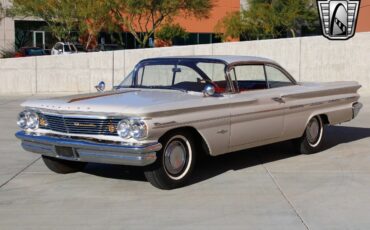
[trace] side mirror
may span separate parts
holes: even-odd
[[[214,86],[210,84],[207,84],[204,89],[203,91],[204,95],[208,97],[210,96],[214,96],[216,91]]]
[[[106,82],[102,81],[98,83],[99,84],[95,86],[96,90],[99,92],[103,92],[105,89],[105,83]]]

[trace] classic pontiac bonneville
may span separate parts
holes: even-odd
[[[22,131],[16,133],[24,149],[31,152],[42,154],[42,158],[48,168],[56,173],[69,173],[81,170],[89,162],[139,166],[144,166],[145,177],[153,185],[162,189],[172,189],[183,185],[190,176],[197,158],[204,153],[213,156],[287,140],[292,140],[300,153],[308,154],[320,151],[323,143],[323,132],[325,125],[332,125],[348,121],[356,117],[362,107],[357,91],[361,86],[355,82],[311,83],[297,83],[290,74],[274,61],[263,58],[243,56],[191,56],[187,57],[167,57],[147,59],[140,62],[121,84],[111,90],[103,93],[105,84],[101,82],[97,87],[98,93],[43,100],[36,100],[23,103],[24,111],[20,113],[17,122]]]

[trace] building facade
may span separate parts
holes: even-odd
[[[42,21],[35,19],[24,18],[18,17],[14,18],[4,17],[0,23],[0,50],[9,49],[25,46],[32,46],[43,47],[49,49],[56,41],[45,30],[46,24]],[[220,39],[215,36],[214,29],[217,22],[230,12],[235,12],[248,7],[248,0],[214,0],[214,8],[213,8],[209,18],[205,19],[185,18],[180,17],[175,18],[175,22],[179,23],[189,34],[188,38],[184,39],[175,39],[174,45],[181,45],[204,44],[220,42]],[[124,46],[122,47],[128,49],[137,47],[136,41],[130,33],[123,32],[115,36],[108,34],[102,33],[99,35],[98,42],[107,44],[121,42]],[[361,3],[357,31],[360,32],[370,31],[370,0],[362,0]],[[10,7],[9,0],[0,0],[3,7],[8,8]]]
[[[56,42],[49,33],[45,31],[46,24],[39,20],[19,17],[13,18],[5,17],[0,23],[0,50],[5,49],[10,49],[25,46],[35,46],[50,49],[52,45]],[[214,0],[214,8],[210,14],[209,18],[200,20],[193,18],[183,18],[179,17],[174,20],[184,28],[190,35],[185,39],[177,39],[174,43],[174,45],[181,45],[204,44],[219,42],[221,41],[215,36],[214,29],[217,22],[224,17],[227,13],[240,10],[241,2],[246,1],[247,0]],[[112,34],[101,33],[98,39],[98,43],[104,42],[105,44],[121,42],[124,46],[124,48],[136,48],[137,46],[135,39],[129,32],[123,32],[117,36],[112,36]],[[0,1],[5,8],[9,8],[11,6],[8,0],[0,0]]]
[[[361,0],[360,8],[359,12],[357,28],[356,31],[359,32],[370,32],[370,0]]]

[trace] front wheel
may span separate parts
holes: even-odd
[[[82,171],[85,167],[87,163],[83,162],[69,161],[55,158],[46,156],[43,155],[42,158],[46,166],[52,171],[56,173],[62,174],[66,174],[71,173]]]
[[[322,120],[320,116],[316,116],[316,117],[311,118],[306,127],[306,129],[302,137],[294,141],[297,147],[299,152],[302,154],[312,154],[318,152],[322,149],[323,145],[324,126]]]
[[[167,135],[163,138],[161,142],[164,147],[162,149],[158,154],[157,162],[153,165],[148,167],[145,172],[145,176],[148,181],[154,186],[161,189],[172,189],[183,186],[189,178],[194,167],[196,156],[196,151],[194,139],[192,137],[191,133],[178,131],[176,131]]]

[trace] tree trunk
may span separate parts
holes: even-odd
[[[292,37],[296,38],[294,37],[296,37],[296,33],[295,33],[294,29],[290,29],[291,33],[292,33]]]
[[[89,33],[88,38],[85,48],[86,52],[88,50],[88,46],[89,47],[92,40],[93,35],[91,33],[90,35]]]
[[[149,37],[146,33],[146,36],[145,34],[142,42],[142,46],[144,46],[141,48],[147,48],[148,47],[148,43]]]

